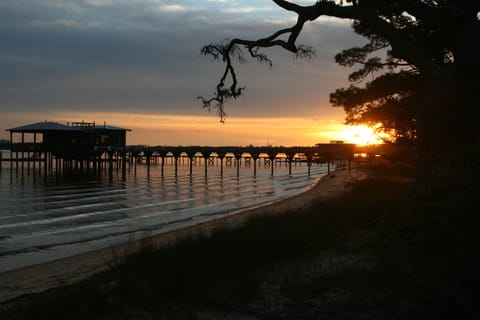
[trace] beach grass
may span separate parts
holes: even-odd
[[[238,228],[216,230],[207,236],[197,235],[184,238],[167,247],[157,248],[146,241],[140,250],[125,257],[119,257],[107,271],[80,282],[24,297],[4,306],[0,314],[1,319],[421,319],[474,318],[479,310],[476,305],[475,290],[479,288],[475,256],[466,253],[477,248],[473,233],[471,239],[459,238],[454,223],[441,222],[436,210],[422,206],[410,198],[414,171],[411,165],[384,163],[368,166],[369,178],[355,183],[345,195],[332,199],[318,202],[308,208],[279,215],[254,218]]]

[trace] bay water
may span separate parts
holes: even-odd
[[[0,273],[11,270],[108,247],[155,235],[271,203],[306,191],[328,172],[326,165],[313,164],[309,170],[306,163],[293,164],[291,176],[286,164],[275,164],[273,176],[270,166],[258,161],[255,175],[253,165],[241,164],[238,171],[235,162],[230,165],[209,164],[206,173],[203,159],[199,159],[190,172],[188,161],[178,165],[177,174],[172,163],[167,161],[162,170],[160,165],[151,165],[149,170],[145,164],[132,165],[126,169],[116,168],[99,171],[88,170],[52,171],[45,174],[42,168],[10,167],[9,162],[4,162],[0,171]],[[4,153],[4,159],[10,155]]]

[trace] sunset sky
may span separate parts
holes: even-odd
[[[342,126],[345,116],[343,110],[329,106],[328,95],[334,90],[348,85],[347,76],[352,70],[334,64],[334,55],[343,49],[363,44],[366,40],[354,34],[348,21],[324,18],[307,25],[299,42],[314,46],[317,56],[311,61],[294,60],[290,54],[278,49],[267,50],[274,62],[273,68],[252,61],[236,68],[241,84],[246,86],[245,96],[227,106],[227,120],[223,125],[215,114],[202,109],[198,95],[210,96],[223,70],[223,65],[199,54],[204,44],[235,37],[257,39],[294,24],[295,16],[279,8],[270,0],[241,1],[229,0],[164,1],[154,0],[1,0],[0,8],[0,139],[9,139],[6,129],[43,120],[63,122],[83,121],[109,124],[132,129],[127,136],[127,144],[168,145],[311,145],[332,140],[349,140],[352,134]],[[297,1],[297,3],[311,4],[316,1]]]

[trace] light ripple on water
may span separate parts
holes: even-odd
[[[326,173],[326,166],[313,165],[309,177],[306,165],[293,167],[292,175],[288,175],[288,167],[276,166],[273,178],[269,167],[257,166],[257,176],[253,177],[253,167],[241,167],[240,178],[236,176],[236,167],[224,167],[224,175],[220,176],[219,167],[209,167],[206,178],[203,166],[195,167],[191,177],[188,166],[179,166],[179,174],[175,177],[172,166],[166,166],[163,176],[159,167],[151,167],[149,176],[145,167],[139,165],[134,172],[131,168],[125,172],[114,170],[112,175],[105,172],[100,175],[68,175],[64,174],[43,176],[38,172],[3,168],[0,173],[0,272],[102,248],[148,235],[154,235],[173,229],[251,208],[297,194],[313,185],[315,181]]]

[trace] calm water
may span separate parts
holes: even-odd
[[[241,165],[239,178],[235,166],[225,166],[221,175],[220,166],[209,166],[206,177],[203,162],[193,167],[193,173],[190,177],[188,161],[183,165],[179,165],[177,177],[174,172],[174,166],[169,162],[165,165],[163,175],[160,166],[152,166],[149,175],[145,165],[138,165],[126,170],[116,169],[95,174],[90,171],[44,174],[42,170],[10,169],[9,164],[4,162],[0,175],[0,272],[102,248],[127,241],[157,234],[262,205],[295,195],[309,189],[327,170],[326,166],[312,165],[309,177],[307,164],[293,166],[292,175],[288,175],[288,166],[276,164],[272,178],[270,166],[257,165],[257,175],[253,175],[253,166]]]

